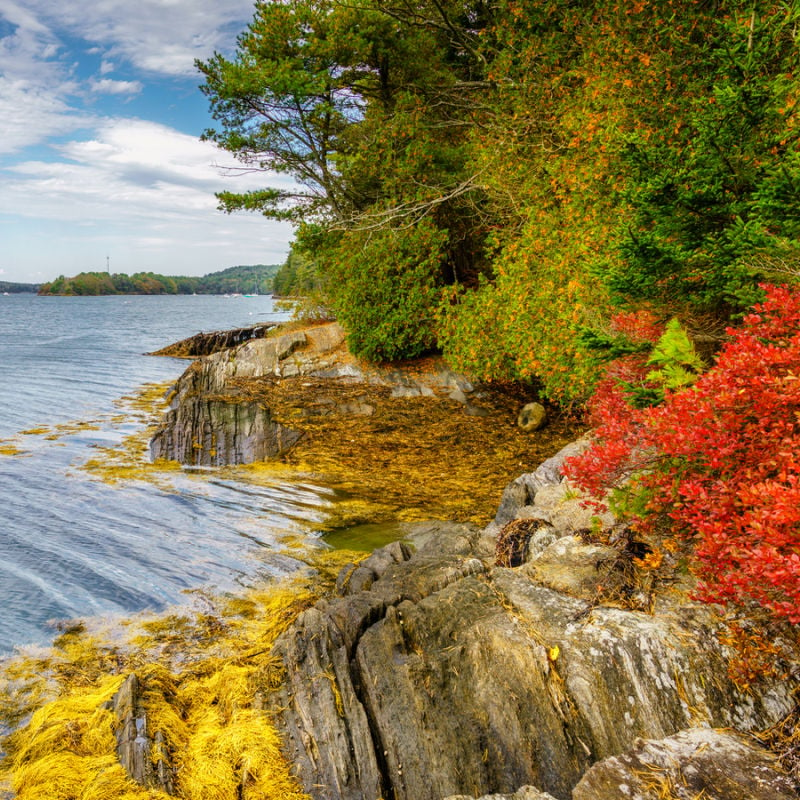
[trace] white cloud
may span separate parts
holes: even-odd
[[[118,95],[128,94],[131,95],[140,93],[143,87],[141,82],[137,81],[127,81],[104,78],[105,79],[95,80],[90,83],[91,90],[96,93]]]
[[[55,3],[51,0],[28,0],[28,4],[54,27],[63,27],[75,35],[106,47],[108,56],[124,59],[136,67],[155,73],[170,75],[195,75],[194,60],[210,57],[215,50],[226,50],[233,44],[236,36],[253,17],[254,0],[138,0],[135,4],[125,0],[96,0],[89,4]]]
[[[46,87],[23,79],[11,81],[0,77],[0,119],[2,119],[2,136],[0,136],[0,154],[17,152],[25,147],[45,141],[50,137],[67,133],[89,125],[92,119],[87,115],[78,113],[63,100]]]
[[[0,0],[0,15],[4,17],[11,25],[33,33],[49,35],[49,30],[36,16],[27,9],[10,0]]]
[[[24,6],[15,0],[0,0],[0,18],[10,24],[12,31],[0,39],[0,117],[3,123],[0,153],[13,153],[57,135],[63,135],[92,124],[95,115],[86,111],[82,101],[87,97],[134,95],[143,90],[140,80],[113,80],[108,76],[121,61],[157,76],[196,76],[193,60],[211,57],[214,51],[228,49],[253,15],[252,0],[136,0],[97,0],[90,4],[56,3],[51,0],[26,0]],[[91,45],[79,55],[92,54],[103,57],[98,68],[102,77],[82,84],[77,77],[77,63],[65,49],[65,34],[83,39]]]
[[[56,147],[62,159],[55,163],[39,161],[22,162],[7,169],[11,176],[3,182],[4,191],[0,198],[0,211],[65,220],[134,218],[160,220],[193,216],[198,212],[213,212],[216,207],[214,192],[226,188],[240,191],[264,186],[268,176],[249,173],[233,178],[224,176],[226,169],[234,166],[232,160],[213,145],[156,123],[139,120],[109,120],[96,131],[95,139],[77,140]],[[269,176],[269,183],[274,186],[276,179],[288,187],[288,179]]]
[[[117,252],[123,247],[128,255],[138,254],[136,263],[127,265],[117,256],[116,263],[119,271],[137,271],[147,253],[149,269],[170,269],[191,251],[200,272],[216,269],[229,256],[236,263],[252,263],[253,257],[233,255],[244,251],[262,253],[254,259],[263,262],[269,245],[277,255],[267,261],[281,261],[290,237],[290,226],[270,222],[257,215],[225,215],[217,210],[214,192],[225,188],[240,191],[276,184],[290,185],[287,178],[246,173],[231,179],[218,165],[226,156],[211,144],[152,122],[118,119],[105,121],[92,139],[72,141],[58,147],[59,162],[27,161],[6,168],[0,195],[0,214],[29,220],[45,232],[50,226],[70,229],[85,250],[88,241],[114,239],[116,244],[103,244]],[[48,245],[44,233],[37,244]],[[163,266],[151,259],[164,258]]]
[[[69,98],[78,91],[78,87],[60,63],[54,59],[60,51],[60,45],[50,29],[31,12],[8,0],[0,0],[0,16],[15,27],[13,32],[0,39],[0,116],[3,132],[0,142],[0,153],[12,153],[26,146],[44,141],[54,135],[68,133],[88,124],[88,115],[78,112],[70,105]]]

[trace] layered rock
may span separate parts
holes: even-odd
[[[460,402],[468,413],[480,413],[471,401],[475,389],[470,382],[439,364],[435,370],[418,374],[408,370],[367,366],[355,360],[346,350],[343,330],[335,322],[267,338],[251,338],[242,344],[215,352],[196,361],[187,369],[170,392],[170,408],[151,440],[151,456],[194,465],[212,466],[248,463],[281,456],[303,436],[301,427],[277,420],[263,390],[267,381],[279,381],[285,386],[296,386],[299,396],[295,417],[312,413],[303,392],[305,381],[324,381],[326,397],[314,397],[314,405],[325,406],[324,413],[369,416],[374,411],[366,392],[363,397],[348,391],[345,398],[337,399],[337,388],[355,386],[384,387],[391,398],[439,397]]]
[[[262,338],[267,335],[269,331],[276,327],[278,323],[267,323],[222,331],[204,332],[199,333],[151,353],[148,355],[164,356],[180,358],[194,358],[209,355],[219,351],[232,348],[250,340]]]
[[[216,466],[250,463],[279,456],[293,446],[302,437],[300,432],[273,420],[271,410],[261,402],[243,398],[237,399],[235,394],[228,394],[223,399],[201,394],[191,397],[185,397],[169,411],[151,441],[151,453],[154,458],[164,458],[192,465]]]
[[[119,761],[133,780],[148,788],[155,788],[169,795],[174,794],[174,778],[163,733],[159,732],[152,735],[149,729],[149,721],[142,700],[138,678],[135,673],[130,673],[108,705],[115,715],[117,720],[115,729],[116,749]]]
[[[515,795],[523,786],[532,787],[525,797],[600,798],[603,794],[572,794],[593,765],[632,750],[644,739],[664,739],[687,729],[724,728],[746,731],[764,728],[785,716],[794,705],[789,682],[766,681],[756,690],[743,692],[727,677],[727,653],[719,637],[723,624],[711,608],[682,601],[660,604],[660,613],[598,604],[598,585],[616,579],[622,596],[627,572],[610,551],[584,542],[578,534],[586,514],[561,480],[553,461],[506,492],[503,516],[530,515],[544,522],[541,540],[520,568],[495,567],[496,524],[483,532],[469,526],[441,524],[416,529],[417,552],[398,547],[378,553],[340,578],[341,596],[303,613],[276,648],[286,666],[287,682],[278,703],[288,752],[308,793],[319,800],[436,800],[455,795]]]

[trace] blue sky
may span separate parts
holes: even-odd
[[[93,0],[92,4],[65,0],[0,0],[0,280],[39,282],[87,270],[104,270],[108,262],[112,272],[153,271],[166,274],[200,275],[238,264],[283,262],[292,228],[252,214],[227,215],[217,210],[214,192],[223,189],[241,190],[285,183],[286,177],[235,173],[233,157],[198,139],[203,130],[213,124],[193,61],[219,52],[231,54],[237,36],[252,18],[253,0]]]

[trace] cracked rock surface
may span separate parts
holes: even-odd
[[[552,487],[561,484],[557,473],[544,473],[525,482],[515,505],[506,501],[505,514],[524,513],[565,523],[554,526],[556,541],[520,568],[494,567],[494,525],[485,530],[449,523],[419,524],[411,538],[419,544],[415,552],[397,542],[341,575],[340,596],[306,611],[277,644],[288,678],[278,703],[287,750],[308,793],[318,800],[439,800],[454,796],[525,797],[585,800],[625,796],[599,793],[580,781],[594,765],[633,750],[643,739],[664,740],[690,728],[727,728],[743,731],[765,728],[785,716],[793,706],[792,685],[774,680],[745,695],[727,678],[726,655],[717,635],[722,624],[711,608],[687,602],[663,607],[657,614],[593,604],[588,598],[592,555],[574,541],[568,492],[556,503]],[[561,551],[579,572],[577,581],[552,580],[553,563]],[[536,495],[544,488],[545,504],[537,508]],[[745,795],[718,795],[731,800]]]

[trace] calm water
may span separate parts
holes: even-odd
[[[0,655],[19,645],[51,640],[54,621],[77,617],[114,615],[159,608],[182,600],[186,589],[203,587],[225,590],[265,573],[274,574],[291,567],[274,546],[277,538],[289,532],[309,532],[332,497],[329,491],[306,483],[255,485],[212,472],[172,474],[167,488],[144,480],[108,485],[80,467],[103,448],[118,445],[125,436],[142,429],[142,420],[134,414],[122,415],[117,401],[147,383],[174,381],[187,362],[146,356],[142,354],[198,332],[235,327],[286,317],[273,310],[271,298],[167,297],[47,298],[28,295],[0,296],[0,447],[12,443],[21,454],[0,456]],[[93,429],[57,428],[75,422],[92,422]]]

